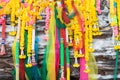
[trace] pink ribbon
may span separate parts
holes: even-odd
[[[58,37],[58,28],[56,26],[56,35],[55,48],[56,59],[55,62],[56,70],[56,74],[58,77],[59,67],[60,54],[59,52],[61,51],[59,50],[60,48]]]
[[[88,80],[88,73],[85,73],[84,70],[86,70],[86,65],[85,67],[86,63],[85,57],[81,57],[80,60],[80,76],[79,80]],[[84,38],[85,34],[84,36],[85,27],[84,29],[85,22],[84,24],[84,19],[83,17],[81,23],[83,24],[81,24],[83,29],[82,30],[82,48],[81,49],[83,54],[85,54],[85,43],[84,40],[85,42]]]

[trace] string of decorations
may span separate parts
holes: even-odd
[[[120,44],[119,43],[119,34],[120,36],[119,32],[120,28],[119,27],[120,23],[119,19],[120,21],[120,17],[119,10],[120,12],[119,5],[120,7],[119,3],[120,3],[118,0],[111,0],[110,3],[110,14],[111,20],[111,24],[113,31],[113,43],[116,54],[116,59],[114,71],[114,80],[117,80],[118,67],[119,55]]]
[[[98,20],[97,14],[98,15],[102,14],[101,5],[100,7],[101,1],[102,0],[48,0],[0,0],[0,22],[2,29],[2,35],[1,50],[0,55],[4,55],[6,54],[5,49],[5,41],[6,35],[5,31],[6,27],[6,16],[10,16],[11,28],[9,34],[9,35],[14,36],[15,36],[14,42],[12,46],[12,51],[15,70],[14,68],[14,79],[17,80],[71,80],[70,77],[71,72],[70,65],[70,58],[71,56],[70,51],[71,47],[74,51],[73,50],[74,58],[74,63],[72,66],[75,68],[79,68],[79,80],[95,80],[98,78],[94,75],[99,73],[98,72],[98,71],[95,58],[92,53],[94,52],[93,45],[93,40],[94,36],[98,36],[102,35],[102,32],[100,32]],[[114,47],[116,52],[116,65],[114,73],[114,80],[118,79],[117,78],[118,61],[119,45],[119,39],[120,15],[119,10],[120,4],[119,0],[109,0],[110,5],[110,9],[111,25],[113,28]],[[47,45],[45,49],[43,57],[42,66],[41,68],[38,68],[38,63],[37,65],[39,51],[38,50],[39,46],[38,45],[39,41],[38,37],[35,36],[37,35],[36,24],[37,20],[42,20],[42,16],[39,14],[44,13],[46,14],[45,25],[45,32],[46,36],[43,39],[47,41]]]

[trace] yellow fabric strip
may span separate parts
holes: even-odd
[[[47,58],[46,62],[47,60],[46,64],[47,62],[47,69],[48,73],[47,76],[47,80],[56,80],[56,76],[55,65],[55,23],[54,10],[54,2],[50,3],[52,4],[51,7],[51,12],[50,23],[49,32],[48,30],[49,34],[48,32],[49,36],[48,46],[46,47],[48,47],[47,56],[48,54]]]

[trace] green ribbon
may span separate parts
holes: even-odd
[[[54,12],[55,10],[55,16],[56,24],[58,28],[66,28],[65,24],[61,23],[60,19],[56,16],[58,16],[58,12],[56,8],[55,8]]]
[[[60,63],[61,67],[64,67],[64,49],[63,38],[61,38],[60,45]]]
[[[118,60],[119,62],[119,52],[120,51],[116,50],[116,61],[114,71],[114,80],[117,80],[118,66],[118,62],[119,64]]]
[[[66,58],[67,64],[70,64],[70,58],[69,49],[67,45],[66,50]]]
[[[16,45],[16,59],[15,57],[16,61],[15,59],[17,65],[18,63],[19,65],[19,42],[17,40]]]

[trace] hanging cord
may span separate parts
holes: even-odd
[[[6,16],[4,16],[6,15],[2,16],[2,37],[1,50],[0,55],[5,55],[6,54],[5,49],[5,40],[6,34],[5,36],[6,23]]]

